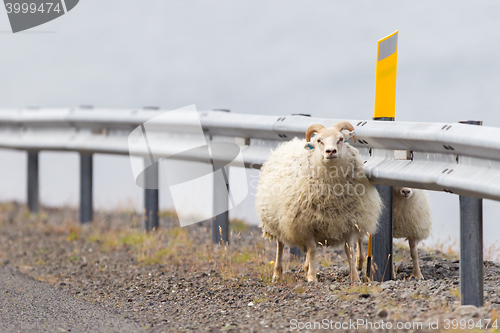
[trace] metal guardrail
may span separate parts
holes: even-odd
[[[404,186],[453,193],[466,197],[500,200],[500,129],[456,123],[385,122],[366,120],[348,120],[355,128],[358,140],[353,145],[358,148],[365,161],[365,172],[373,183],[388,186]],[[92,220],[92,153],[129,155],[128,136],[134,128],[159,115],[162,110],[131,109],[120,110],[85,108],[67,109],[0,109],[0,148],[18,149],[28,151],[28,203],[31,210],[38,210],[38,151],[47,150],[81,152],[81,190],[80,221],[85,222]],[[311,118],[303,115],[275,116],[237,114],[216,110],[199,112],[202,128],[211,141],[234,141],[241,146],[245,167],[259,169],[267,159],[271,150],[281,142],[297,137],[303,137],[308,126],[315,123],[331,126],[344,119]],[[477,201],[461,199],[461,272],[469,272],[460,279],[475,284],[463,290],[462,303],[482,305],[482,257],[468,258],[462,256],[473,248],[482,248],[482,209]],[[148,130],[148,137],[159,141],[171,135],[185,135],[185,128],[192,125],[180,118],[157,123],[152,132]],[[146,226],[151,229],[157,226],[158,190],[146,190]],[[224,218],[216,220],[213,229],[223,228],[225,234],[228,227],[227,214]],[[166,145],[154,153],[159,157],[168,157],[173,153]],[[393,252],[391,247],[390,252],[374,253],[374,260],[377,256],[384,262],[388,263],[384,257]],[[199,161],[199,156],[183,154],[181,158],[188,161]],[[130,153],[137,156],[147,157],[149,151],[140,149]],[[227,205],[227,198],[215,197],[214,205]],[[391,214],[387,214],[386,219],[392,219]],[[389,240],[393,235],[385,235]]]

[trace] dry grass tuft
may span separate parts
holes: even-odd
[[[493,262],[500,263],[500,244],[498,239],[497,241],[487,244],[489,245],[484,248],[484,260]]]

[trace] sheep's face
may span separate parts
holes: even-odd
[[[412,197],[413,193],[412,189],[407,187],[403,187],[398,189],[400,190],[398,191],[401,196],[406,198],[408,199]]]
[[[349,135],[345,133],[333,128],[327,129],[325,128],[322,132],[318,132],[316,136],[312,138],[313,144],[318,153],[322,154],[325,161],[329,160],[333,160],[341,157],[342,152],[344,147],[344,143],[349,137]]]
[[[313,149],[317,157],[322,159],[325,162],[331,162],[341,157],[343,153],[345,145],[344,144],[347,139],[352,136],[355,141],[356,137],[353,126],[350,123],[343,121],[330,128],[326,128],[320,124],[311,125],[306,132],[306,139],[307,143],[305,147],[307,149]]]

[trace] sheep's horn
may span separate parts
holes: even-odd
[[[310,126],[309,126],[306,132],[306,142],[310,142],[311,136],[316,132],[318,132],[325,128],[323,125],[318,124],[314,124]]]
[[[346,121],[343,121],[338,123],[333,127],[336,128],[340,131],[347,130],[348,130],[351,132],[353,132],[355,130],[351,123],[350,123]],[[355,134],[352,136],[355,143],[356,140],[356,134]]]

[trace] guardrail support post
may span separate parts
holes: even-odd
[[[460,203],[460,297],[462,305],[473,305],[479,307],[484,304],[483,247],[483,199],[461,196],[459,197]],[[463,121],[459,123],[475,125],[482,125],[482,121]]]
[[[463,196],[460,196],[460,297],[462,305],[473,305],[479,307],[484,304],[483,286],[484,282],[483,269],[483,223],[482,199]]]
[[[213,192],[213,206],[214,212],[218,212],[222,211],[222,213],[213,217],[212,224],[212,240],[214,244],[225,244],[229,243],[229,192],[229,167],[222,167],[220,172],[214,172]]]
[[[380,282],[390,280],[392,279],[393,251],[393,189],[391,186],[379,185],[375,185],[382,199],[383,206],[381,215],[379,221],[379,227],[378,232],[372,235],[373,274],[373,279]]]
[[[382,282],[383,281],[392,280],[393,258],[393,189],[391,186],[377,185],[375,186],[381,197],[383,206],[381,215],[379,221],[379,228],[376,234],[372,235],[372,254],[373,258],[372,262],[373,268],[372,272],[373,276],[369,278]],[[393,121],[396,119],[392,117],[375,117],[374,120],[381,121]]]
[[[27,180],[27,202],[30,212],[35,213],[39,212],[39,174],[38,161],[39,151],[28,151]]]
[[[93,220],[93,153],[80,153],[80,208],[79,217],[80,223],[87,223]]]
[[[145,199],[145,207],[144,226],[144,230],[148,232],[158,229],[159,225],[159,199],[158,180],[158,162],[154,163],[145,170],[146,184],[157,185],[151,187],[156,187],[156,189],[150,189],[146,188],[144,193]]]

